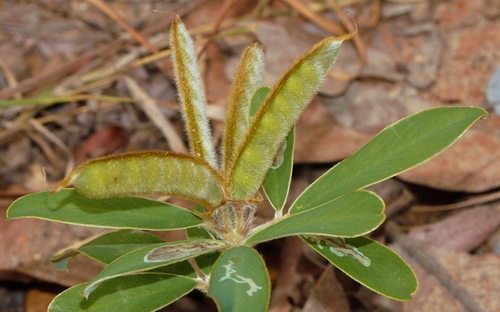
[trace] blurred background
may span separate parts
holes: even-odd
[[[4,220],[7,207],[21,195],[53,188],[76,165],[88,159],[121,152],[153,149],[182,151],[187,145],[175,89],[169,46],[169,26],[178,13],[194,38],[205,87],[214,143],[219,146],[225,117],[225,109],[232,79],[241,52],[251,42],[260,41],[266,52],[266,85],[271,86],[295,59],[323,38],[358,31],[354,39],[342,45],[340,56],[320,91],[298,121],[294,173],[289,202],[332,165],[354,153],[383,128],[404,117],[427,108],[444,105],[479,106],[490,110],[490,119],[476,123],[452,148],[425,164],[371,188],[385,200],[388,223],[370,235],[399,253],[415,269],[421,286],[412,301],[403,303],[384,298],[354,282],[303,245],[299,238],[286,238],[257,246],[268,266],[273,284],[272,311],[466,311],[464,305],[482,311],[500,311],[500,187],[500,0],[76,0],[1,0],[0,11],[0,311],[45,311],[51,299],[65,288],[86,281],[103,267],[80,255],[71,262],[68,272],[57,271],[47,260],[55,251],[104,231],[32,219]],[[198,293],[193,293],[163,310],[168,311],[214,311],[213,302]],[[259,221],[273,217],[273,210],[265,205],[259,211]],[[181,238],[182,232],[155,233],[170,241]]]

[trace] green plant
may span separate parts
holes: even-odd
[[[212,143],[201,80],[197,69],[193,43],[179,18],[172,24],[171,45],[177,83],[192,155],[155,151],[129,153],[92,160],[76,168],[54,192],[42,192],[25,196],[14,202],[7,212],[8,219],[32,217],[80,225],[120,229],[60,253],[50,259],[57,268],[64,269],[71,258],[80,253],[108,265],[103,271],[88,282],[68,289],[55,298],[48,311],[153,311],[169,304],[196,288],[211,296],[221,311],[266,311],[270,296],[270,281],[263,259],[252,247],[259,243],[296,234],[335,266],[365,286],[385,296],[398,300],[410,300],[417,288],[417,280],[412,270],[398,255],[379,243],[364,236],[378,227],[384,220],[384,203],[376,194],[361,189],[409,169],[431,158],[451,145],[476,121],[487,114],[483,109],[470,107],[442,107],[426,110],[401,120],[383,130],[355,154],[333,167],[305,190],[284,214],[283,210],[291,179],[294,143],[294,124],[335,61],[342,41],[351,37],[326,38],[295,62],[272,89],[261,87],[263,72],[263,50],[256,44],[249,46],[242,56],[230,96],[220,165]],[[261,186],[276,212],[273,220],[257,227],[253,226],[254,215],[261,200],[257,192]],[[168,243],[144,230],[169,230],[186,229],[188,240]],[[196,205],[188,209],[161,202],[134,196],[169,195],[193,201]],[[199,268],[198,273],[188,261],[192,257]],[[64,189],[71,184],[76,189]]]

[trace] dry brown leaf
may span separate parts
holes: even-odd
[[[462,252],[456,252],[422,243],[400,232],[397,226],[393,222],[389,222],[386,227],[387,232],[395,243],[391,248],[405,259],[414,270],[419,281],[419,289],[411,301],[404,303],[404,311],[488,311],[497,311],[500,307],[500,298],[496,295],[500,289],[497,281],[500,276],[500,256],[491,253],[475,256]]]
[[[209,103],[226,106],[229,95],[231,85],[226,76],[225,67],[225,56],[220,49],[220,48],[213,44],[208,46],[206,51],[207,63],[206,73],[204,79],[206,86],[206,96]]]
[[[488,206],[478,207],[461,211],[442,220],[434,223],[421,226],[412,229],[409,236],[431,245],[448,249],[454,251],[471,251],[483,243],[500,224],[500,210],[499,204],[493,204]]]
[[[114,126],[106,126],[100,129],[99,129],[90,136],[83,142],[79,146],[74,153],[75,164],[77,165],[89,159],[111,154],[127,144],[128,138],[126,131],[122,127]]]
[[[30,140],[25,136],[19,136],[7,144],[5,144],[3,148],[4,150],[0,152],[3,155],[0,158],[0,179],[0,189],[2,189],[14,182],[21,183],[19,174],[15,172],[21,171],[28,166],[31,160],[30,157]]]
[[[292,24],[297,25],[298,20],[290,18],[287,25],[283,25],[267,22],[257,22],[255,34],[258,40],[265,48],[266,77],[263,85],[272,86],[288,68],[294,62],[296,58],[309,50],[311,46],[316,43],[324,37],[306,30],[300,27],[291,27]],[[323,82],[319,92],[330,96],[337,95],[345,91],[348,84],[345,82],[337,81],[332,79],[328,79]],[[343,61],[345,57],[353,58],[341,50],[338,61],[333,69],[336,72],[347,72],[356,71],[356,65],[352,66],[352,62]]]
[[[273,276],[273,284],[275,288],[270,304],[270,311],[280,311],[281,307],[288,301],[287,298],[291,298],[295,302],[300,300],[300,289],[298,289],[300,284],[301,278],[297,271],[297,268],[301,252],[301,248],[297,248],[301,243],[299,237],[288,237],[278,242],[273,242],[270,244],[280,244],[280,252],[273,255],[276,261],[269,268],[270,275]]]
[[[0,254],[0,270],[21,273],[39,280],[67,286],[72,286],[86,281],[99,272],[104,266],[85,257],[78,256],[70,262],[68,272],[58,270],[51,266],[48,260],[55,252],[77,241],[102,231],[102,229],[92,228],[87,228],[35,219],[19,219],[14,222],[5,220],[6,217],[0,217],[0,250],[5,251]],[[5,216],[5,209],[0,214]]]
[[[394,122],[409,115],[430,107],[432,106],[413,88],[401,83],[395,84],[391,83],[379,82],[363,83],[365,82],[353,82],[344,96],[333,98],[325,98],[326,106],[334,119],[337,123],[349,129],[365,133],[369,135],[374,136],[384,128]]]
[[[434,188],[455,191],[481,192],[500,187],[500,117],[492,114],[488,120],[479,122],[470,129],[450,148],[429,161],[406,172],[399,176],[406,181],[429,186]]]
[[[334,121],[333,118],[329,115],[320,98],[316,97],[306,109],[297,123],[296,140],[296,145],[294,155],[294,161],[297,163],[321,163],[338,161],[349,156],[362,146],[367,143],[371,136],[348,128],[344,128]]]
[[[493,75],[495,68],[494,64],[500,64],[500,37],[498,33],[498,23],[487,19],[482,12],[483,1],[454,0],[438,5],[435,17],[440,20],[439,30],[443,35],[443,39],[447,48],[444,51],[442,63],[436,83],[430,91],[435,96],[445,102],[458,102],[464,105],[482,105],[485,101],[485,91],[489,78]]]
[[[436,31],[432,31],[429,35],[422,43],[415,52],[411,61],[408,66],[409,73],[408,78],[408,83],[419,89],[425,90],[431,86],[436,81],[439,68],[441,64],[442,53],[444,49],[442,40]]]
[[[462,287],[465,291],[477,304],[482,311],[496,311],[500,310],[500,299],[497,294],[500,292],[500,285],[497,283],[500,278],[500,256],[493,254],[488,254],[472,256],[466,253],[460,252],[455,252],[439,248],[428,248],[432,254],[451,276],[455,282]],[[423,269],[412,259],[403,252],[400,253],[403,257],[416,272],[419,283],[419,290],[411,301],[404,303],[404,311],[467,311],[459,301],[451,296],[449,292],[439,281],[436,277]],[[399,253],[399,248],[394,250]]]
[[[325,312],[329,311],[344,312],[351,312],[350,307],[345,293],[339,281],[336,277],[334,268],[332,265],[328,265],[321,276],[308,298],[304,306],[302,311],[307,312]]]
[[[25,312],[46,312],[49,305],[56,295],[56,294],[35,289],[31,289],[33,290],[28,291],[26,295],[25,304]]]

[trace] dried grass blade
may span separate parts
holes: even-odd
[[[172,151],[182,153],[187,153],[188,151],[181,138],[178,134],[176,130],[167,118],[165,117],[157,106],[154,100],[139,86],[135,80],[125,75],[124,80],[131,94],[141,105],[145,113],[160,130],[169,144]]]

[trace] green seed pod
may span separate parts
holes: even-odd
[[[223,180],[220,174],[203,160],[189,155],[157,151],[145,151],[143,152],[134,152],[104,157],[91,160],[75,168],[68,178],[62,181],[54,193],[69,185],[73,185],[81,195],[91,198],[103,198],[114,197],[158,195],[162,196],[167,195],[191,200],[211,209],[225,203],[225,194],[223,188]]]
[[[223,143],[223,168],[225,173],[229,169],[236,153],[239,145],[243,139],[248,128],[248,115],[250,102],[253,94],[262,83],[264,75],[264,55],[260,45],[255,43],[246,48],[241,58],[235,77],[231,91],[227,111],[227,117],[225,127]]]
[[[196,60],[196,56],[193,42],[187,30],[178,16],[172,25],[170,38],[171,42],[172,58],[174,66],[174,71],[179,93],[179,97],[192,154],[205,160],[213,167],[217,168],[216,154],[211,139],[211,135],[209,123],[206,113],[206,102],[202,80]]]
[[[320,86],[328,71],[336,60],[342,40],[350,39],[352,35],[327,38],[317,44],[307,53],[297,60],[272,89],[267,96],[264,102],[257,112],[250,125],[246,135],[239,147],[228,175],[230,194],[231,199],[242,199],[251,197],[256,193],[285,139],[298,118]]]

